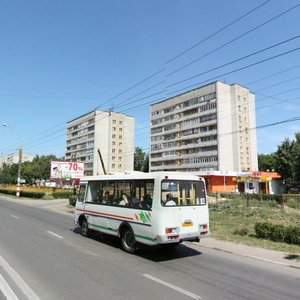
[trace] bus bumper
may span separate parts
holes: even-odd
[[[199,232],[195,232],[195,233],[182,234],[178,235],[174,234],[170,235],[163,235],[157,236],[157,243],[159,244],[178,243],[185,241],[194,241],[199,242],[201,238],[204,238],[209,237],[209,233],[203,234],[199,234]]]

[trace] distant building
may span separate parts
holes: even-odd
[[[95,110],[68,122],[67,125],[66,150],[65,157],[66,161],[84,162],[85,175],[99,175],[104,173],[98,153],[99,148],[104,164],[107,173],[112,172],[117,172],[132,171],[134,162],[134,118],[120,113]]]
[[[0,159],[0,168],[4,163],[8,165],[14,164],[18,164],[19,162],[19,153],[12,153],[5,156],[1,156]],[[22,156],[22,163],[25,162],[32,162],[35,156],[30,154],[27,154],[23,153]]]
[[[248,89],[236,84],[230,85],[217,81],[151,105],[151,127],[150,171],[182,171],[187,172],[210,171],[241,172],[258,170],[256,138],[255,97]]]
[[[203,177],[206,182],[207,191],[211,193],[220,192],[240,193],[269,194],[281,194],[284,189],[283,182],[281,176],[276,172],[260,172],[256,171],[252,172],[233,172],[211,171],[197,173],[197,175]]]

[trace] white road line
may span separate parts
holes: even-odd
[[[0,254],[0,267],[2,267],[15,283],[22,291],[27,298],[31,300],[40,300],[40,299],[28,285],[18,274],[5,260]]]
[[[154,281],[166,286],[184,294],[192,298],[197,299],[203,299],[198,295],[197,295],[185,290],[174,285],[164,281],[152,276],[152,275],[147,274],[143,274],[143,276]]]
[[[0,275],[0,292],[1,290],[4,296],[5,296],[7,300],[18,300],[18,298],[9,285],[5,280],[1,274]]]
[[[11,215],[11,217],[15,219],[19,219],[19,217],[14,215]]]
[[[51,231],[48,231],[46,232],[60,239],[63,239],[63,237]]]

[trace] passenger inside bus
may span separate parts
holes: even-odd
[[[129,201],[127,196],[124,192],[122,195],[122,198],[120,202],[119,201],[119,205],[124,205],[128,206],[129,205]]]
[[[102,203],[105,204],[109,204],[110,202],[110,196],[109,191],[105,191],[103,198],[103,199]]]
[[[132,192],[131,205],[133,207],[139,207],[140,205],[140,200],[136,197],[136,193],[134,192]]]
[[[166,196],[166,199],[163,200],[162,203],[164,206],[170,206],[177,205],[173,198],[172,194],[170,193],[169,192]]]

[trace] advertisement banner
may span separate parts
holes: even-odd
[[[57,161],[51,161],[51,179],[78,179],[83,177],[84,173],[84,163],[73,162]]]

